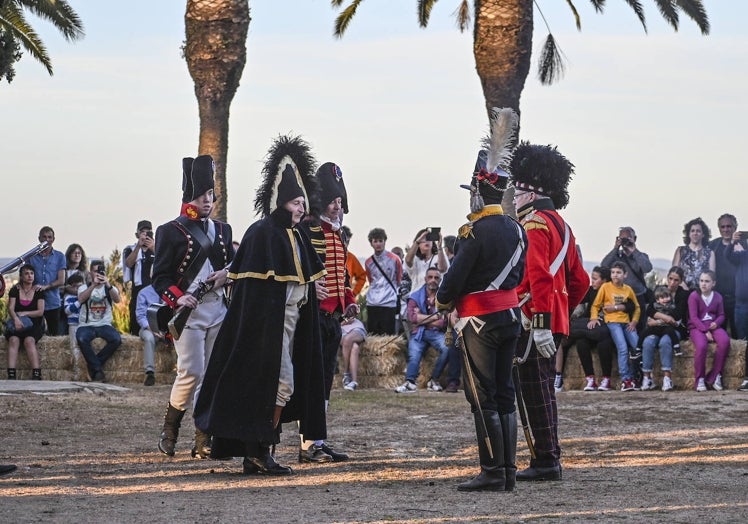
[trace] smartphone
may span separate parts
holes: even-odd
[[[153,239],[154,237],[153,231],[147,231],[146,234],[147,237]]]
[[[427,234],[425,238],[425,240],[430,241],[438,241],[440,236],[440,232],[441,228],[439,227],[431,227],[427,229]]]
[[[738,231],[738,232],[740,235],[740,239],[743,240],[748,240],[748,231]]]

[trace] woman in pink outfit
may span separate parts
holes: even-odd
[[[725,319],[722,295],[712,290],[717,280],[713,271],[708,270],[702,272],[699,277],[699,291],[692,292],[688,299],[690,337],[694,347],[694,364],[696,387],[696,391],[707,391],[707,384],[719,391],[723,389],[721,378],[721,374],[730,349],[730,338],[722,327]],[[716,351],[712,369],[707,375],[705,371],[708,342],[716,342]]]

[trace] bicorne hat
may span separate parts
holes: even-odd
[[[331,162],[326,162],[320,166],[316,173],[316,177],[320,186],[319,199],[322,206],[328,206],[335,198],[341,198],[343,212],[348,214],[348,209],[347,194],[340,167],[336,164]]]
[[[279,136],[273,143],[267,155],[262,171],[263,179],[256,195],[254,206],[257,213],[263,216],[267,216],[286,203],[301,196],[305,198],[308,210],[311,205],[308,193],[310,187],[317,188],[312,180],[316,162],[307,143],[299,136]]]

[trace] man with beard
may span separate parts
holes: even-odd
[[[213,176],[215,169],[214,161],[208,154],[194,158],[183,158],[183,196],[180,216],[157,229],[152,284],[155,290],[168,305],[175,310],[182,306],[193,310],[178,340],[174,342],[177,355],[177,375],[173,385],[158,446],[162,453],[173,457],[181,421],[188,406],[194,405],[215,340],[226,312],[224,285],[227,279],[228,267],[234,255],[231,226],[209,218],[215,201]],[[210,436],[196,428],[192,457],[207,458],[210,452]],[[199,302],[193,294],[203,281],[212,287]]]

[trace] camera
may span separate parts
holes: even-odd
[[[429,241],[433,241],[435,242],[439,240],[441,227],[431,227],[427,229],[427,234],[425,238],[425,240]]]
[[[626,247],[633,245],[633,242],[630,238],[626,237],[622,237],[624,238],[620,238],[620,242],[621,246]]]
[[[96,273],[100,275],[105,276],[105,268],[102,266],[98,266],[96,270]]]

